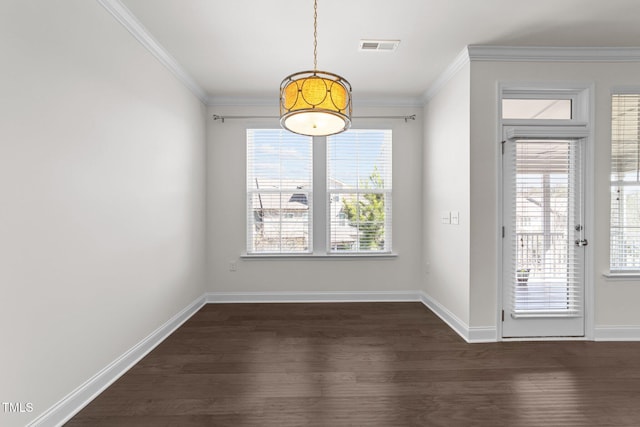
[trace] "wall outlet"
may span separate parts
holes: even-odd
[[[237,270],[237,262],[235,261],[229,261],[228,263],[228,267],[230,272],[236,272]]]

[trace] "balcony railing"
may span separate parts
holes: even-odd
[[[570,316],[575,314],[578,303],[570,285],[572,281],[570,267],[568,262],[572,243],[565,232],[542,233],[538,232],[523,232],[516,234],[517,244],[515,285],[513,289],[513,301],[515,313],[520,316],[547,314]]]
[[[568,238],[565,232],[552,232],[548,233],[532,232],[522,232],[516,234],[517,251],[516,252],[516,261],[518,269],[529,269],[529,274],[533,275],[544,272],[559,272],[566,271],[569,247],[569,243]]]

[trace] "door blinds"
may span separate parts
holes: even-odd
[[[581,315],[582,299],[581,276],[582,252],[578,246],[582,228],[581,173],[582,160],[579,140],[516,140],[514,149],[510,149],[510,170],[504,171],[511,175],[506,203],[510,203],[511,218],[509,222],[512,229],[510,233],[511,262],[508,284],[511,290],[511,313],[512,317],[572,317]]]

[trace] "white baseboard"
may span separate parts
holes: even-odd
[[[424,292],[423,291],[377,291],[363,292],[359,291],[313,292],[209,292],[196,300],[99,372],[31,422],[27,427],[61,426],[70,419],[158,345],[207,303],[282,303],[305,302],[421,302],[437,315],[467,342],[496,342],[496,329],[492,327],[470,327],[451,312]],[[621,340],[627,339],[634,340],[640,339],[640,328],[628,327],[622,332],[617,328],[603,327],[600,339]]]
[[[354,291],[336,291],[334,292],[209,292],[205,294],[207,303],[283,303],[306,302],[403,302],[421,301],[421,293],[418,291],[370,291],[366,292]]]
[[[469,327],[469,338],[466,342],[473,343],[482,343],[497,342],[497,328],[492,326],[490,327]]]
[[[434,313],[450,327],[468,343],[497,342],[497,329],[494,327],[471,327],[459,318],[453,313],[425,292],[421,292],[421,302]]]
[[[421,302],[433,312],[468,343],[497,342],[497,329],[493,327],[470,327],[449,310],[423,291],[393,291],[351,292],[337,291],[330,292],[210,292],[197,299],[145,338],[30,423],[27,427],[60,426],[70,419],[165,339],[207,303],[281,303],[304,302]],[[640,326],[612,326],[604,325],[595,327],[595,341],[640,341]]]
[[[178,313],[141,341],[92,377],[57,403],[28,424],[28,427],[61,426],[71,418],[151,351],[201,308],[206,302],[203,295]]]
[[[430,296],[423,292],[421,295],[421,302],[442,320],[467,342],[469,341],[469,326],[450,311]]]
[[[465,340],[470,343],[489,342],[497,342],[497,331],[495,327],[470,327],[447,309],[422,291],[413,290],[413,291],[377,291],[361,292],[357,291],[311,292],[210,292],[206,294],[206,303],[283,303],[308,302],[421,302],[437,315]]]
[[[600,326],[596,326],[594,330],[594,341],[640,341],[640,326],[631,326],[617,325],[613,326],[605,325]]]

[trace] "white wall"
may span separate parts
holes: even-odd
[[[261,128],[278,127],[278,119],[227,120],[223,123],[208,119],[208,217],[209,221],[207,266],[210,292],[297,292],[320,291],[391,291],[420,289],[421,253],[421,175],[422,108],[388,108],[384,109],[360,108],[355,105],[353,115],[394,115],[417,114],[418,121],[389,120],[385,121],[353,119],[354,127],[390,127],[393,131],[393,249],[399,255],[394,259],[357,259],[339,260],[317,259],[286,259],[248,260],[239,258],[246,245],[246,129],[250,127]],[[278,116],[277,107],[221,107],[211,107],[208,114]],[[237,272],[229,272],[228,261],[237,261]]]
[[[32,402],[33,413],[7,415],[0,406],[0,425],[24,425],[61,399],[204,293],[205,213],[205,107],[166,70],[97,2],[81,0],[42,1],[28,0],[4,0],[0,9],[0,49],[3,63],[0,82],[0,320],[2,327],[0,359],[0,402]]]
[[[462,68],[424,108],[356,108],[355,115],[417,115],[417,122],[354,120],[354,127],[391,127],[394,133],[394,250],[399,256],[391,259],[239,259],[245,248],[245,131],[247,127],[277,127],[277,120],[233,120],[214,122],[210,115],[277,115],[276,107],[205,107],[166,70],[96,2],[79,1],[6,0],[0,12],[0,50],[3,54],[3,71],[0,86],[0,323],[2,327],[0,401],[33,403],[34,412],[23,414],[0,413],[0,425],[25,425],[114,360],[204,292],[400,291],[421,289],[471,328],[496,325],[498,229],[497,219],[497,180],[499,163],[496,107],[498,81],[577,82],[595,85],[595,228],[587,233],[594,260],[596,326],[640,326],[639,281],[610,281],[601,276],[608,268],[609,221],[610,91],[614,86],[640,86],[640,64],[475,62]],[[441,224],[442,211],[459,211],[460,225]],[[237,272],[229,272],[228,261],[237,262]]]
[[[423,198],[423,230],[425,271],[426,275],[425,288],[427,294],[468,326],[469,321],[470,239],[470,141],[470,67],[468,63],[458,71],[428,103],[425,109],[425,118],[423,174],[424,179]],[[441,220],[441,212],[459,211],[459,225],[443,224]]]
[[[470,324],[478,326],[496,325],[496,320],[498,231],[496,222],[497,212],[497,185],[499,137],[497,133],[497,82],[560,82],[595,84],[594,102],[595,110],[594,136],[595,160],[594,170],[595,190],[592,201],[594,205],[594,230],[585,230],[590,243],[588,250],[593,251],[594,264],[589,267],[595,281],[595,326],[640,326],[640,311],[637,303],[640,299],[640,281],[612,281],[603,277],[602,273],[608,271],[609,259],[609,206],[610,140],[611,120],[610,97],[612,88],[619,86],[635,86],[640,88],[640,63],[543,63],[491,62],[473,61],[471,68],[471,231],[471,303]]]

